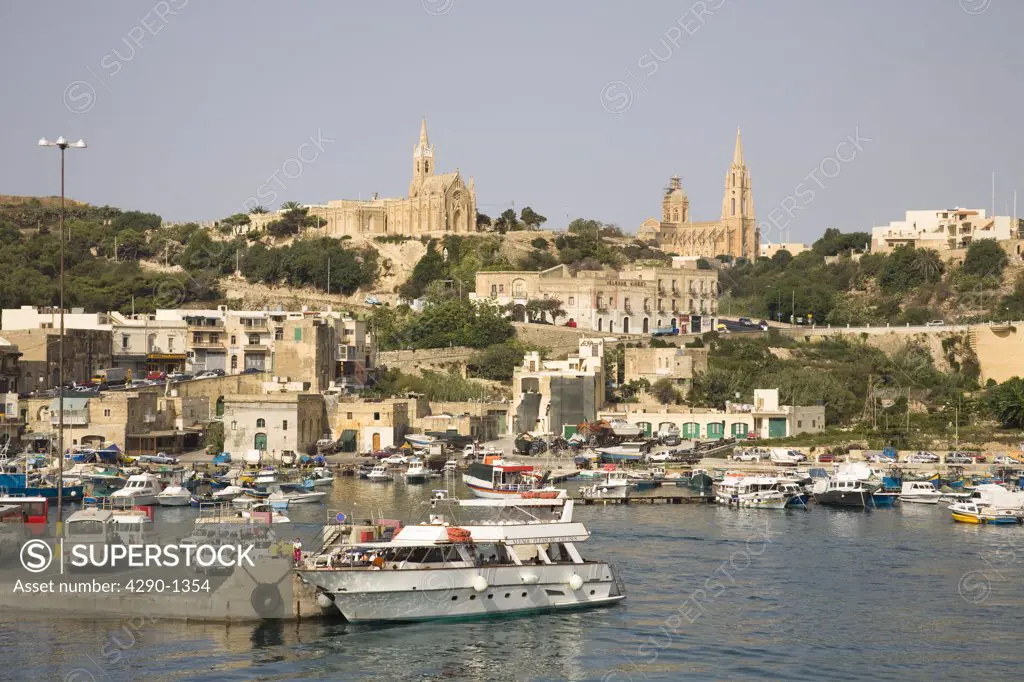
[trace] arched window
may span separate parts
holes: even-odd
[[[258,418],[256,422],[256,427],[259,428],[265,428],[266,426],[266,422],[264,418]]]
[[[736,201],[734,196],[731,200],[731,212],[732,216],[736,216]]]
[[[223,417],[224,411],[224,398],[225,397],[221,396],[217,398],[215,405],[215,416],[219,418]]]
[[[283,420],[282,425],[282,430],[287,431],[288,427],[288,422],[287,420]]]
[[[238,356],[234,354],[231,358],[231,363],[230,363],[232,371],[237,370],[238,366]]]
[[[603,329],[603,320],[604,319],[600,318],[598,320],[598,331],[602,331]]]

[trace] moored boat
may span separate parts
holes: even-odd
[[[172,485],[163,489],[160,493],[156,495],[156,502],[162,506],[190,506],[192,499],[192,493],[184,487],[177,485]]]
[[[984,525],[1014,525],[1024,523],[1024,515],[1019,511],[1008,510],[979,504],[971,499],[951,504],[949,507],[953,521],[960,523]]]

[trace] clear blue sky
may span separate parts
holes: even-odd
[[[459,169],[476,180],[479,209],[494,216],[509,205],[534,207],[557,229],[579,215],[617,223],[630,231],[659,209],[661,191],[673,173],[682,176],[695,220],[717,218],[737,126],[741,126],[759,221],[807,182],[816,194],[795,199],[803,210],[775,211],[776,223],[791,228],[793,240],[812,241],[828,225],[851,231],[899,218],[905,209],[961,205],[989,208],[992,171],[997,172],[997,212],[1021,189],[1020,212],[1024,213],[1024,148],[1016,120],[1024,110],[1017,71],[1024,62],[1024,4],[1014,0],[865,0],[842,2],[724,0],[656,2],[407,0],[390,2],[149,1],[0,4],[0,55],[4,78],[3,124],[0,128],[0,193],[41,195],[58,193],[57,152],[35,148],[39,136],[85,137],[91,149],[68,152],[68,195],[85,201],[157,212],[169,219],[215,219],[236,212],[276,170],[285,185],[272,203],[405,194],[421,115],[427,115],[439,171]],[[330,140],[312,163],[282,167],[317,132]],[[871,141],[840,150],[845,163],[822,162],[855,130]],[[703,4],[715,13],[696,17]]]

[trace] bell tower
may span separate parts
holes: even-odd
[[[429,143],[425,117],[421,123],[421,129],[418,144],[414,147],[413,158],[413,178],[410,187],[410,197],[416,196],[418,187],[422,185],[423,181],[434,174],[435,169],[434,162],[434,147]]]
[[[751,185],[750,174],[745,164],[740,132],[737,128],[733,159],[726,176],[722,212],[722,223],[727,227],[729,254],[754,260],[759,255],[759,247]]]

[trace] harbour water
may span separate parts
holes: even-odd
[[[1024,528],[968,526],[952,523],[944,506],[917,505],[868,513],[812,507],[810,511],[739,510],[708,505],[578,506],[575,518],[584,521],[594,536],[581,546],[585,555],[613,561],[627,586],[627,601],[605,609],[492,620],[358,627],[334,620],[240,625],[144,620],[57,620],[24,613],[0,612],[0,645],[5,671],[0,678],[91,682],[95,680],[382,680],[618,680],[737,679],[844,680],[1019,679],[1019,614],[1024,602],[1020,588],[1024,564]],[[290,509],[295,533],[310,539],[331,509],[356,516],[419,519],[432,485],[374,484],[352,479],[336,479],[327,504]],[[162,509],[158,515],[194,512]]]

